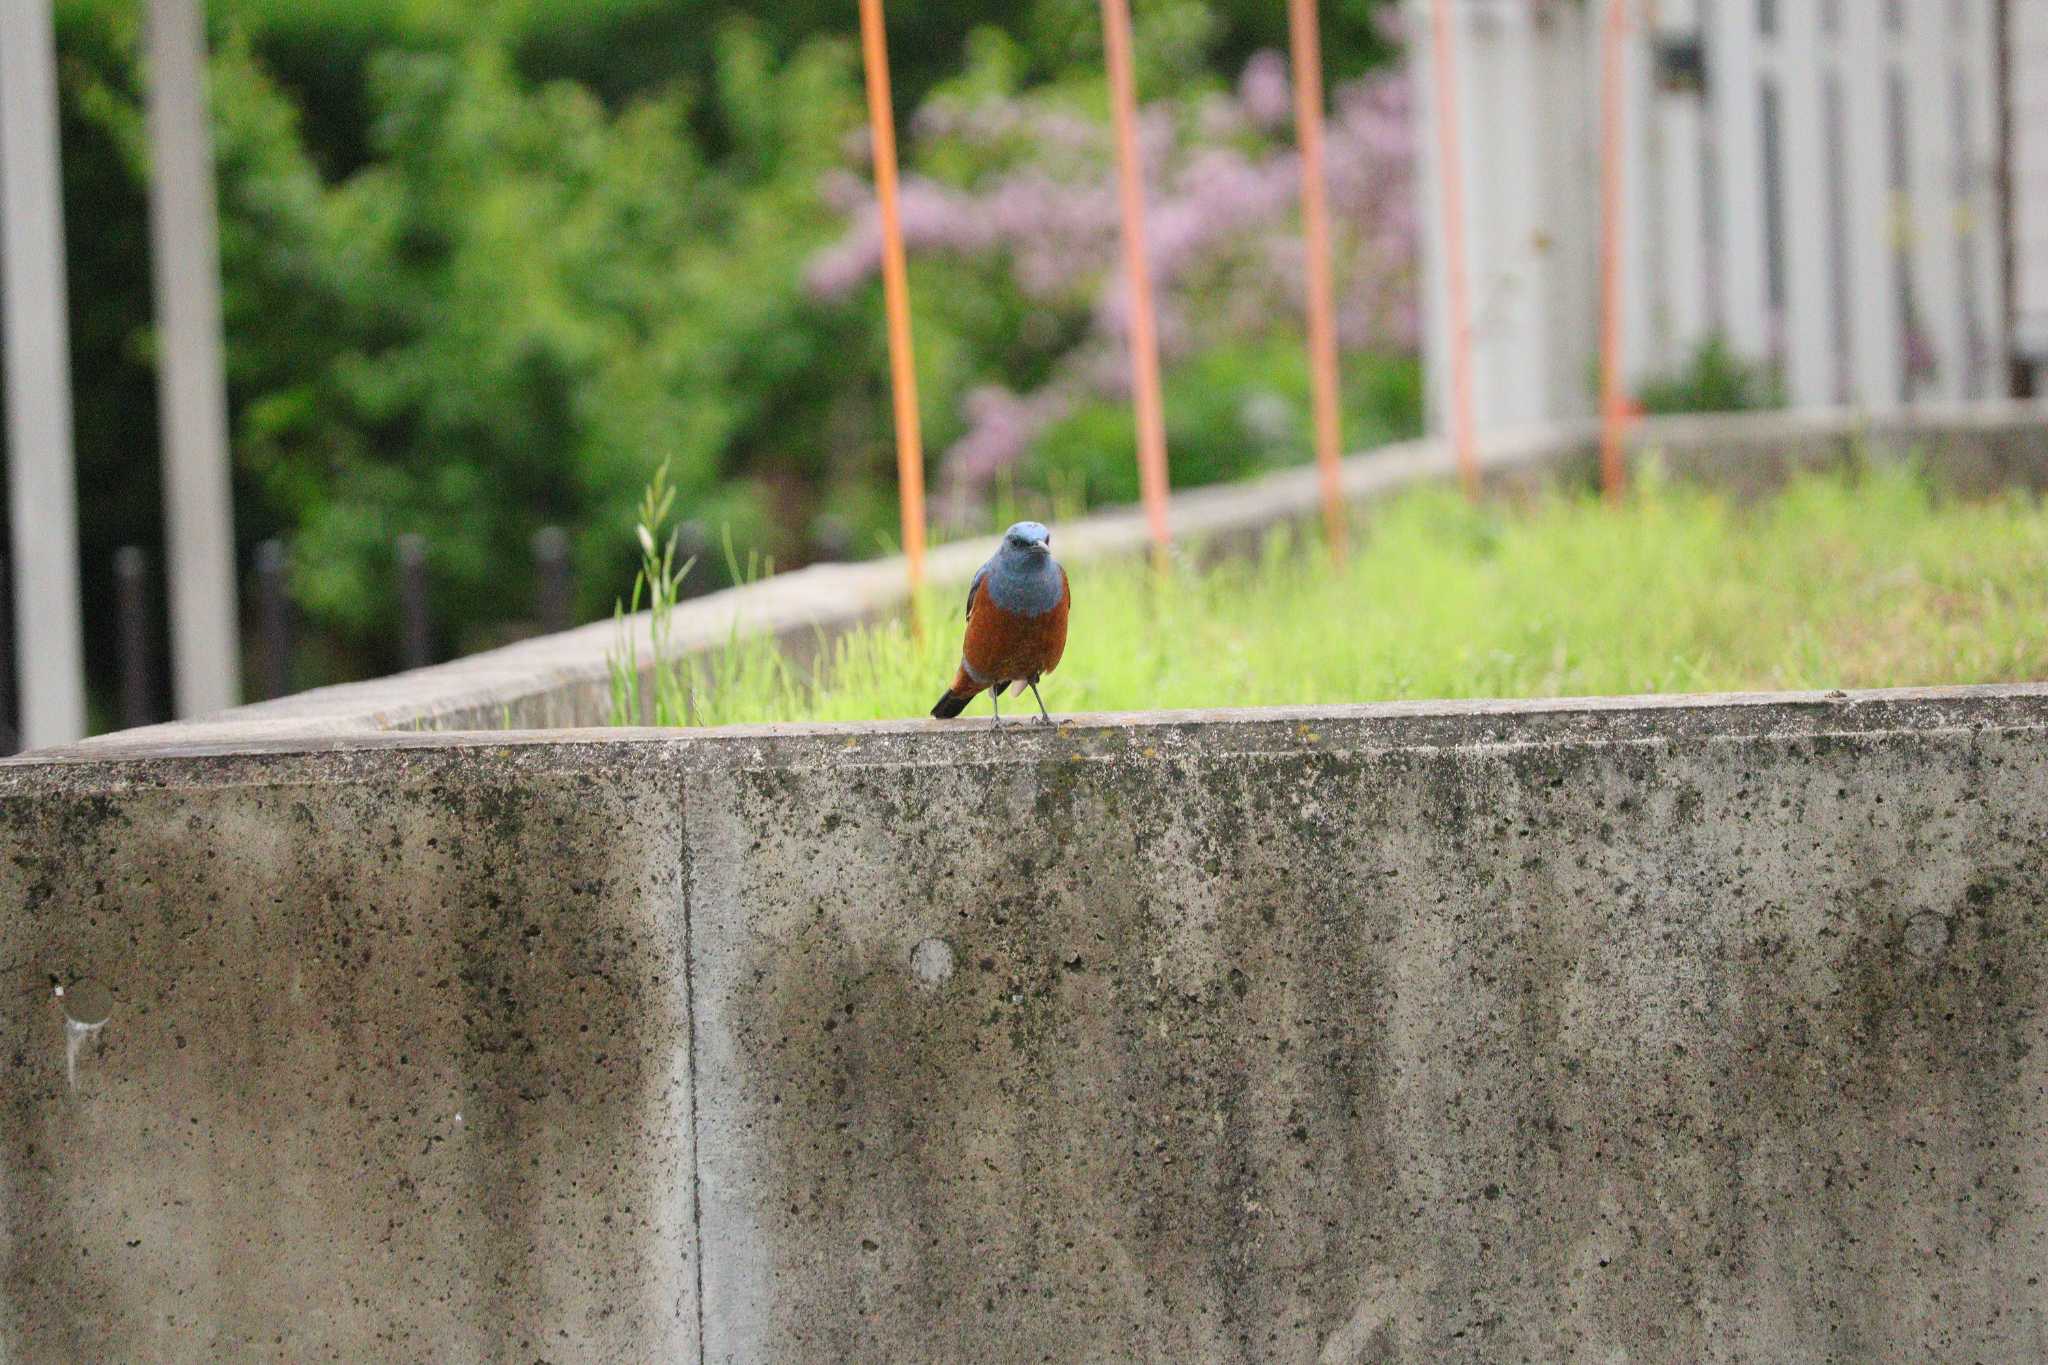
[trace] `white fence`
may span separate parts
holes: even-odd
[[[1922,400],[1986,398],[2008,392],[2003,228],[1998,189],[1999,143],[1997,0],[1627,0],[1623,354],[1630,385],[1679,371],[1709,337],[1722,336],[1739,355],[1773,364],[1793,405],[1853,404],[1881,410]],[[1600,42],[1610,0],[1452,0],[1471,284],[1475,414],[1480,430],[1588,414],[1594,411],[1598,313]],[[1442,414],[1449,390],[1436,134],[1424,133],[1428,345],[1435,412]],[[1428,0],[1408,0],[1422,110],[1435,109]],[[2043,252],[2025,285],[2048,306],[2048,186],[2033,224]],[[2048,65],[2048,0],[2012,0]],[[2048,134],[2043,134],[2033,174],[2048,178]],[[2019,102],[2048,96],[2018,77]]]
[[[2019,356],[2035,368],[2048,368],[2048,0],[2011,0],[2011,88],[2014,278],[2013,283],[2014,347]]]

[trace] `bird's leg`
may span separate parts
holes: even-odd
[[[999,692],[995,687],[991,687],[990,692],[991,700],[994,711],[994,724],[999,727],[1002,723],[1000,708]]]
[[[1036,678],[1027,682],[1040,709],[1042,723],[1050,725],[1052,722],[1039,693]]]

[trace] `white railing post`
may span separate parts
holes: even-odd
[[[1883,7],[1873,2],[1843,5],[1842,57],[1848,214],[1847,233],[1851,357],[1854,395],[1863,406],[1894,407],[1904,400],[1904,328],[1898,272],[1891,171],[1894,154],[1891,108],[1892,56]]]
[[[1483,431],[1540,420],[1555,401],[1549,357],[1542,355],[1540,337],[1551,336],[1561,347],[1570,344],[1547,319],[1550,261],[1533,244],[1544,239],[1542,198],[1550,92],[1538,78],[1537,42],[1528,5],[1454,0],[1453,9],[1462,25],[1459,41],[1463,90],[1467,221],[1470,242],[1477,428]]]
[[[152,239],[159,328],[158,369],[163,443],[167,564],[175,709],[180,718],[208,714],[236,705],[239,694],[239,648],[214,175],[206,87],[205,34],[198,0],[148,0]]]
[[[1973,349],[1970,398],[2002,398],[2009,394],[2010,345],[2006,329],[2002,208],[1998,191],[2001,147],[1998,71],[2000,6],[1993,0],[1962,0],[1965,25],[1962,37],[1966,168],[1962,220],[1969,343]]]
[[[1655,91],[1654,51],[1659,6],[1647,0],[1626,0],[1622,63],[1621,144],[1624,226],[1621,267],[1622,353],[1625,396],[1632,396],[1638,383],[1668,368],[1663,335],[1666,283],[1660,262],[1667,209],[1658,195],[1655,124],[1659,101]]]
[[[1584,22],[1573,6],[1559,6],[1539,22],[1526,0],[1458,0],[1454,7],[1466,242],[1469,268],[1475,426],[1482,431],[1591,413],[1595,277],[1590,249],[1597,222],[1589,180],[1597,164],[1588,151],[1591,108],[1584,89]],[[1424,318],[1432,427],[1444,430],[1451,403],[1451,350],[1440,159],[1434,122],[1426,122],[1418,138],[1420,207],[1424,231]],[[1419,110],[1437,107],[1428,2],[1415,0],[1408,7],[1413,73]]]
[[[86,729],[67,308],[59,162],[58,103],[51,10],[48,0],[0,0],[0,307],[4,307],[4,332],[0,332],[0,366],[6,370],[13,592],[22,743],[30,749],[82,738]]]
[[[2038,373],[2048,366],[2048,8],[2034,0],[2021,0],[2009,6],[2010,118],[2014,143],[2009,150],[2013,198],[2011,217],[2014,262],[2012,344],[2024,362]]]
[[[1828,156],[1821,49],[1819,0],[1777,0],[1776,75],[1778,96],[1783,240],[1780,246],[1785,274],[1785,315],[1783,320],[1787,395],[1796,406],[1825,406],[1836,400],[1836,382],[1827,165]]]
[[[1717,171],[1714,184],[1719,205],[1716,259],[1722,329],[1734,351],[1752,360],[1774,354],[1767,304],[1760,86],[1758,80],[1757,7],[1753,0],[1715,0],[1712,12],[1709,95]]]
[[[1707,212],[1703,170],[1707,130],[1705,92],[1656,92],[1650,151],[1654,169],[1649,185],[1658,221],[1654,277],[1657,296],[1654,357],[1657,369],[1672,369],[1685,362],[1715,328],[1704,230]],[[1699,0],[1666,0],[1658,6],[1658,26],[1650,38],[1702,37]]]
[[[1521,112],[1531,150],[1536,212],[1520,245],[1542,291],[1543,313],[1536,321],[1536,355],[1506,355],[1501,364],[1542,365],[1546,376],[1545,405],[1536,417],[1522,416],[1520,422],[1586,417],[1596,412],[1600,311],[1599,233],[1600,215],[1598,134],[1600,102],[1599,17],[1581,4],[1544,6],[1541,23],[1535,26],[1535,84],[1531,102]]]
[[[1407,64],[1416,118],[1414,140],[1416,167],[1414,186],[1419,233],[1420,339],[1425,375],[1423,398],[1426,428],[1435,434],[1451,435],[1455,421],[1453,320],[1450,313],[1451,269],[1442,245],[1446,228],[1443,178],[1445,170],[1439,149],[1438,82],[1430,0],[1407,0],[1403,16],[1408,33]]]
[[[1927,343],[1931,345],[1936,368],[1931,383],[1923,383],[1914,397],[1952,399],[1963,397],[1966,364],[1958,253],[1958,172],[1953,113],[1955,106],[1955,54],[1950,3],[1906,3],[1904,47],[1908,63],[1906,90],[1911,186],[1908,213],[1919,325]]]

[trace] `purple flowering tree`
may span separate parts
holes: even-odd
[[[960,431],[940,456],[941,514],[958,523],[972,518],[997,478],[1023,461],[1043,434],[1084,406],[1128,398],[1127,289],[1121,271],[1111,138],[1105,121],[1079,112],[1079,100],[1056,91],[935,97],[914,118],[908,143],[902,202],[905,241],[925,296],[998,289],[1012,296],[998,313],[1012,333],[984,347],[1034,378],[1027,384],[1004,372],[962,376],[953,395]],[[1225,347],[1299,335],[1305,300],[1290,78],[1281,55],[1262,51],[1248,63],[1234,89],[1148,105],[1140,112],[1149,235],[1163,355],[1169,367]],[[1400,72],[1386,72],[1336,87],[1326,135],[1340,344],[1348,350],[1412,355],[1418,342],[1417,225],[1410,85]],[[847,300],[880,272],[879,226],[860,145],[853,149],[863,170],[836,173],[824,192],[849,221],[844,235],[810,260],[807,284],[821,301]],[[919,325],[923,347],[928,307],[921,299]]]

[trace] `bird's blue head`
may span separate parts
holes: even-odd
[[[1023,521],[1012,525],[1004,535],[1000,552],[1006,557],[1021,559],[1039,559],[1050,555],[1050,532],[1043,524],[1032,521]]]

